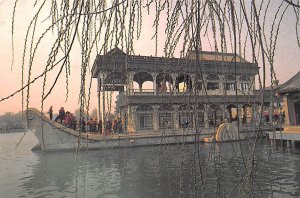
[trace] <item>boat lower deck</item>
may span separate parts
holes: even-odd
[[[284,130],[282,131],[268,132],[269,138],[269,139],[276,140],[287,140],[296,141],[300,141],[300,126],[287,126],[289,127],[284,127]]]
[[[28,120],[30,129],[32,129],[39,142],[41,149],[46,151],[76,149],[92,149],[113,148],[120,147],[145,146],[171,144],[180,144],[201,142],[204,138],[213,137],[216,133],[216,127],[208,128],[210,129],[201,128],[197,130],[186,128],[179,130],[170,130],[172,129],[156,131],[143,131],[126,133],[116,134],[111,133],[107,134],[102,134],[86,132],[86,133],[71,129],[49,119],[35,109],[29,109],[28,114]],[[260,131],[265,130],[262,128],[257,128],[256,126],[248,127],[241,127],[235,131],[246,133],[245,137],[251,137],[252,134],[259,130]]]

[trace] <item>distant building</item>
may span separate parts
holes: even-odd
[[[225,121],[231,122],[235,122],[239,119],[241,123],[251,122],[259,117],[260,107],[262,102],[260,92],[255,89],[255,79],[259,71],[258,65],[247,61],[238,55],[230,53],[207,52],[201,51],[197,59],[196,51],[190,51],[186,58],[173,58],[146,56],[128,55],[119,49],[115,48],[103,55],[97,55],[92,70],[93,77],[98,79],[98,91],[102,106],[99,100],[99,107],[104,108],[104,113],[107,109],[107,91],[119,91],[116,103],[116,110],[129,131],[152,131],[167,130],[180,131],[188,129],[194,130],[196,129],[214,127]],[[266,107],[265,109],[269,111],[271,96],[265,96],[263,102]],[[150,87],[145,87],[145,82],[152,82]],[[138,83],[138,88],[134,88],[134,82]]]
[[[11,132],[22,131],[26,130],[26,123],[24,122],[20,122],[22,123],[1,123],[0,126],[0,132]]]
[[[282,99],[283,103],[284,110],[285,116],[285,124],[288,126],[295,126],[300,125],[300,70],[298,73],[293,76],[293,77],[283,84],[279,85],[277,89],[276,90],[278,96]]]

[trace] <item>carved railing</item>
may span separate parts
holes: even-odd
[[[191,91],[181,89],[179,90],[170,91],[170,90],[163,91],[152,89],[129,89],[124,92],[120,92],[120,93],[117,97],[117,101],[120,97],[121,98],[126,95],[128,96],[141,95],[183,95],[193,95],[195,91],[191,90]],[[207,90],[207,95],[211,95],[209,96],[216,95],[225,95],[223,94],[230,95],[234,95],[237,93],[234,91],[225,91],[227,92],[220,90]],[[201,91],[197,91],[197,95],[201,96],[202,95],[206,95],[205,91],[203,90]],[[245,95],[245,93],[243,93],[240,91],[238,91],[238,95]],[[253,91],[250,91],[250,94],[254,94]]]

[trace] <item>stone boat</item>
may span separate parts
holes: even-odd
[[[100,134],[85,133],[68,128],[56,122],[51,120],[38,110],[30,108],[27,112],[28,126],[37,138],[39,142],[35,149],[39,148],[45,151],[72,150],[96,149],[115,148],[122,147],[145,146],[157,145],[191,143],[199,142],[199,140],[212,135],[211,131],[198,134],[194,131],[171,132],[137,133],[139,132],[120,134],[111,134],[104,136]]]

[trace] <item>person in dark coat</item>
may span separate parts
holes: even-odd
[[[122,133],[122,121],[119,117],[118,119],[117,121],[117,125],[116,129],[117,127],[117,132],[118,134]]]
[[[107,122],[106,120],[106,134],[109,134],[111,132],[112,128],[112,122],[108,120]]]
[[[102,132],[102,120],[99,120],[98,125],[98,133],[101,134]]]
[[[62,124],[62,123],[65,118],[65,112],[64,107],[61,107],[59,111],[59,115],[55,118],[56,123],[59,119],[61,124]]]
[[[52,121],[53,115],[53,106],[50,106],[49,110],[48,111],[49,117]]]
[[[82,119],[81,122],[81,131],[84,132],[85,132],[86,121],[85,123],[84,119]]]

